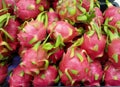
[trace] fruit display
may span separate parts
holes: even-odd
[[[55,86],[120,86],[120,26],[120,7],[112,2],[108,0],[103,1],[101,0],[0,0],[0,87],[32,87]]]

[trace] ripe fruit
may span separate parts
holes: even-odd
[[[69,47],[66,53],[67,54],[64,54],[62,59],[59,65],[60,77],[60,81],[66,86],[73,86],[78,85],[79,82],[84,81],[86,76],[88,75],[89,67],[89,63],[86,57],[85,50],[78,48],[77,47],[73,48],[71,47],[70,49]]]

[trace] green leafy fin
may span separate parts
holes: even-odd
[[[40,77],[40,78],[45,79],[45,74],[42,74]]]
[[[25,71],[21,71],[19,75],[22,77],[23,77],[25,73],[23,72]]]
[[[54,81],[56,83],[58,83],[60,79],[60,78],[59,74]]]
[[[92,50],[97,51],[98,51],[99,47],[97,43],[92,49]]]
[[[47,51],[53,49],[54,46],[50,43],[48,42],[49,43],[45,43],[42,48],[46,50]]]
[[[116,64],[117,63],[119,62],[118,58],[118,54],[113,54],[113,56],[112,56]]]
[[[95,74],[95,80],[98,80],[99,78],[99,74]]]
[[[78,53],[76,54],[80,61],[83,62],[84,60],[81,54]]]
[[[78,71],[73,69],[70,70],[72,73],[73,74],[77,75],[78,73]]]

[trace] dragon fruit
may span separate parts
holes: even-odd
[[[102,67],[99,61],[95,61],[90,63],[90,68],[89,75],[87,77],[86,82],[85,80],[84,85],[95,86],[100,86],[100,81],[102,80],[103,72]]]
[[[82,5],[81,6],[87,10],[85,11],[89,11],[90,7],[90,0],[82,0]]]
[[[14,69],[10,76],[9,83],[10,87],[23,87],[21,86],[26,87],[30,87],[33,77],[32,76],[25,73],[23,69],[19,66],[16,66],[18,67]]]
[[[19,42],[20,40],[20,45],[24,47],[28,47],[28,48],[33,46],[37,41],[41,41],[45,39],[46,35],[46,29],[43,23],[36,20],[31,20],[33,21],[27,22],[27,23],[24,27],[22,31],[19,32],[18,37]]]
[[[48,4],[47,0],[36,0],[38,1],[34,0],[20,0],[15,3],[16,9],[15,7],[15,12],[14,12],[16,16],[23,20],[27,20],[32,18],[36,18],[39,13],[45,9],[48,9],[49,8],[49,4]]]
[[[9,20],[8,24],[4,27],[5,31],[11,36],[11,39],[7,38],[6,41],[10,46],[11,47],[13,51],[15,51],[19,44],[17,38],[17,34],[19,33],[19,29],[18,28],[20,25],[20,23],[16,20],[12,18],[10,19]]]
[[[120,22],[119,19],[120,21],[120,16],[119,11],[120,7],[116,7],[111,4],[108,0],[106,0],[106,2],[108,6],[108,8],[106,9],[104,13],[104,17],[105,19],[109,19],[109,20],[108,24],[112,26],[113,26],[118,29],[119,33],[120,32],[119,28],[120,30],[120,24],[119,26]]]
[[[48,30],[49,33],[51,33],[51,40],[52,38],[56,40],[58,37],[59,36],[62,40],[61,41],[65,42],[69,42],[73,40],[73,37],[74,39],[77,35],[78,37],[78,34],[77,29],[70,24],[66,22],[62,21],[56,21],[58,22],[53,22],[53,23],[49,25]]]
[[[23,69],[24,69],[25,73],[33,75],[35,74],[39,74],[39,71],[47,68],[48,63],[47,58],[47,54],[46,50],[44,50],[42,46],[41,46],[39,42],[36,44],[35,45],[35,46],[27,50],[26,51],[23,55],[21,64],[20,64]]]
[[[49,23],[47,24],[52,24],[50,23],[55,22],[59,20],[60,20],[59,15],[51,8],[50,7],[48,14],[47,12],[48,17],[48,21]]]
[[[112,64],[111,62],[107,62],[105,67],[104,70],[104,74],[103,79],[105,82],[105,86],[120,86],[120,69],[119,68],[115,68]]]
[[[40,72],[38,75],[34,76],[33,84],[34,86],[35,87],[48,86],[52,86],[56,84],[59,80],[58,72],[56,67],[54,66],[50,66],[45,70]]]
[[[18,52],[19,56],[22,58],[24,54],[29,48],[22,46],[20,46]]]
[[[49,54],[50,52],[51,54],[49,57],[49,61],[54,64],[57,64],[62,58],[64,51],[63,49],[58,48],[50,50]]]
[[[81,46],[81,48],[85,49],[86,50],[88,54],[91,58],[92,59],[94,60],[96,58],[104,56],[103,55],[106,43],[106,36],[104,35],[100,35],[100,38],[95,31],[92,32],[93,31],[89,31],[89,32],[84,34],[83,39],[84,37],[84,40]],[[90,32],[91,33],[93,34],[91,36]]]
[[[61,60],[59,65],[60,81],[66,86],[71,86],[80,85],[80,82],[84,81],[86,76],[88,75],[89,68],[89,64],[88,59],[87,59],[85,50],[81,49],[77,47],[69,47],[67,51],[65,55],[64,53],[62,60]]]
[[[0,63],[0,84],[2,84],[5,80],[7,76],[7,71],[8,65],[3,64],[5,63]]]
[[[63,20],[67,19],[71,21],[76,23],[77,21],[77,23],[80,22],[87,22],[89,20],[90,22],[93,16],[94,16],[92,10],[94,6],[94,1],[90,0],[80,0],[82,1],[78,0],[61,0],[59,1],[58,1],[56,9],[56,11],[60,16],[61,20]],[[91,15],[89,12],[89,11],[92,13]]]
[[[5,1],[7,6],[8,6],[7,9],[8,7],[8,12],[12,14],[13,16],[14,12],[14,10],[15,2],[18,0],[3,0]]]
[[[94,23],[98,24],[100,26],[103,24],[104,20],[103,14],[102,13],[100,9],[101,8],[96,7],[94,8],[95,12],[95,17],[93,19]]]
[[[119,52],[120,48],[120,38],[115,38],[117,39],[113,39],[112,41],[108,46],[108,53],[109,59],[113,64],[116,68],[119,67],[120,67],[120,50]]]

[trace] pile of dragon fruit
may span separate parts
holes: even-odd
[[[8,82],[9,87],[27,87],[58,86],[56,85],[63,86],[120,86],[120,7],[116,7],[107,0],[106,1],[107,8],[103,11],[100,10],[100,2],[97,0],[0,0],[0,85],[4,84],[4,82]]]

